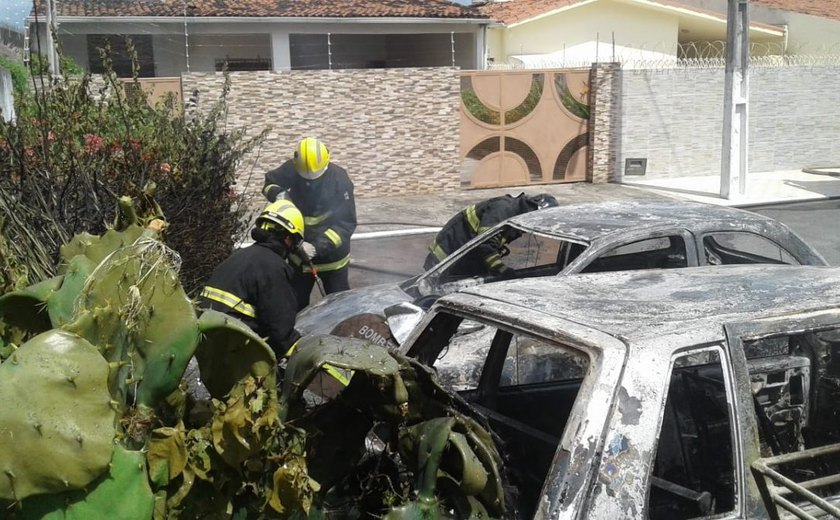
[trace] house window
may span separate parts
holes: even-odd
[[[412,34],[342,34],[338,33],[324,34],[289,34],[291,69],[347,69],[451,66],[453,61],[452,46],[452,34],[444,33]],[[474,37],[472,33],[454,33],[455,65],[464,68],[472,68],[476,67]]]
[[[120,77],[132,77],[132,55],[129,49],[129,39],[134,48],[140,77],[155,77],[155,66],[152,39],[152,35],[115,35],[89,34],[87,38],[87,52],[90,71],[95,74],[101,74],[105,72],[100,50],[110,46],[110,55],[113,71]]]
[[[238,58],[216,59],[215,62],[215,70],[218,72],[225,70],[225,66],[228,71],[260,71],[271,70],[271,60],[268,58]]]
[[[737,483],[733,434],[733,412],[731,405],[735,400],[724,373],[722,361],[723,355],[719,346],[681,355],[674,361],[651,481],[648,507],[650,520],[679,520],[723,514],[734,510],[737,503]]]

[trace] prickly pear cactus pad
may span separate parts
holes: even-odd
[[[12,292],[0,297],[0,345],[12,343],[19,345],[29,336],[44,332],[52,328],[51,322],[45,305],[50,296],[62,284],[62,277],[55,277],[22,290]],[[0,359],[5,359],[6,355],[0,352]]]
[[[86,486],[106,471],[114,448],[115,416],[107,386],[108,365],[95,347],[81,337],[62,331],[54,330],[39,335],[25,343],[0,365],[0,441],[0,499],[21,500],[31,495],[62,492]]]
[[[113,453],[113,457],[109,466],[109,471],[93,484],[89,492],[81,491],[51,495],[44,497],[33,497],[23,502],[22,506],[13,517],[16,520],[90,520],[107,518],[109,520],[144,520],[152,518],[154,507],[154,499],[147,476],[144,452],[127,450],[118,445]]]
[[[173,391],[178,385],[197,344],[199,333],[194,307],[181,286],[177,274],[177,256],[148,231],[134,243],[116,250],[99,263],[87,278],[74,304],[76,321],[65,327],[98,346],[103,355],[113,366],[108,386],[120,404],[152,406]],[[133,402],[126,402],[129,395],[133,396]]]
[[[196,354],[203,382],[212,396],[217,399],[222,399],[239,381],[248,376],[260,378],[268,378],[267,384],[272,385],[276,381],[275,372],[276,358],[270,347],[255,333],[241,322],[231,317],[213,310],[205,310],[199,320],[199,327],[202,336]]]

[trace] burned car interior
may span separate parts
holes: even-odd
[[[491,426],[503,441],[503,452],[510,481],[518,491],[517,510],[526,518],[533,516],[545,480],[589,365],[588,356],[580,350],[510,331],[495,325],[478,323],[453,315],[441,313],[432,321],[416,344],[426,346],[421,353],[408,352],[410,356],[419,354],[419,360],[436,370],[444,386],[457,389],[464,398],[487,417]],[[458,341],[465,335],[480,337],[479,341]]]
[[[509,480],[518,490],[517,509],[528,519],[534,512],[545,480],[589,367],[588,355],[574,348],[516,332],[494,324],[474,321],[453,314],[438,313],[415,342],[425,348],[412,354],[435,370],[445,386],[455,389],[486,417],[502,442]],[[726,371],[726,354],[723,345],[704,346],[679,355],[673,360],[648,495],[647,517],[654,520],[673,520],[711,517],[733,512],[739,501],[735,442],[738,423],[732,403],[736,402]],[[755,413],[762,455],[769,456],[840,442],[840,421],[835,410],[840,394],[840,329],[745,340],[743,344],[749,373]],[[803,480],[814,475],[814,468],[802,467],[791,470]],[[840,472],[840,455],[831,460],[821,471]],[[839,486],[822,491],[839,493]]]
[[[556,275],[579,256],[586,248],[584,244],[532,232],[509,226],[503,226],[499,230],[456,261],[441,271],[436,275],[439,284],[449,284],[466,278],[479,277],[486,283],[508,279],[515,279],[550,276]],[[504,277],[498,276],[487,269],[484,257],[494,252],[498,252],[509,271]]]
[[[696,357],[689,356],[677,360],[671,376],[649,498],[649,519],[684,519],[710,516],[730,512],[735,508],[736,490],[731,411],[728,404],[727,389],[719,354],[711,351],[712,356],[699,363]],[[743,341],[750,381],[762,457],[775,456],[823,446],[840,441],[840,429],[836,409],[840,386],[840,329],[820,332],[774,336]],[[840,457],[823,458],[818,464],[803,464],[789,468],[790,475],[796,480],[812,479],[817,474],[840,472]],[[836,485],[820,489],[824,496],[840,493],[840,488]]]

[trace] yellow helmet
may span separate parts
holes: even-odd
[[[273,231],[281,229],[292,235],[296,242],[296,245],[304,239],[304,220],[302,214],[292,202],[284,199],[280,199],[266,206],[256,220],[255,227],[268,231]]]
[[[307,137],[300,141],[295,149],[293,159],[293,163],[296,170],[305,179],[312,180],[316,179],[322,175],[329,164],[330,156],[328,149],[320,140],[311,137]]]

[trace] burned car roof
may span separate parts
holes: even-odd
[[[514,217],[508,221],[519,226],[548,234],[559,234],[587,241],[591,241],[613,232],[629,229],[640,229],[665,225],[672,226],[682,226],[694,230],[709,228],[734,227],[748,223],[767,223],[777,227],[782,225],[771,218],[738,209],[695,202],[662,200],[625,201],[621,200],[567,205],[524,214]]]
[[[633,342],[645,342],[649,339],[679,333],[702,335],[705,341],[723,340],[724,332],[720,324],[840,306],[840,268],[761,265],[734,265],[690,269],[634,271],[578,275],[571,277],[522,280],[479,286],[445,297],[441,301],[459,306],[492,308],[492,299],[522,309],[515,318],[518,322],[527,324],[530,315],[537,313],[567,320]]]

